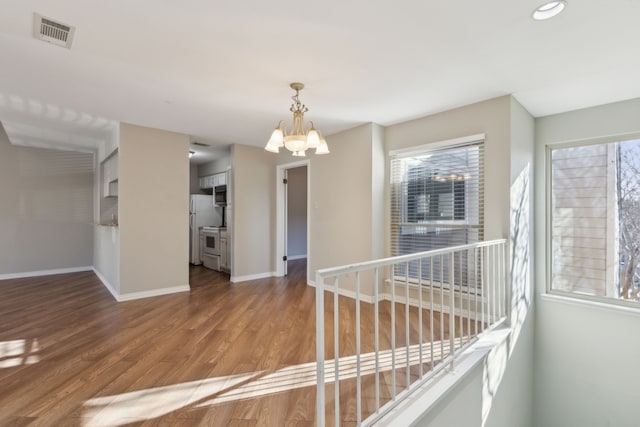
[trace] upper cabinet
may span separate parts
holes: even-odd
[[[226,185],[227,181],[226,176],[226,172],[222,172],[224,173],[220,173],[199,178],[200,189],[212,189],[217,186]]]
[[[116,150],[101,162],[102,175],[103,197],[118,197],[118,151]]]

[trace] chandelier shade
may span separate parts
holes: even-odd
[[[306,156],[306,150],[311,149],[315,149],[315,154],[327,154],[330,152],[326,141],[322,136],[321,132],[314,127],[313,122],[309,122],[309,126],[305,128],[304,119],[304,114],[309,109],[299,101],[299,93],[305,86],[301,83],[291,83],[290,87],[297,92],[292,98],[293,102],[289,110],[293,113],[293,118],[292,123],[288,131],[282,120],[272,133],[270,138],[265,146],[265,150],[275,153],[279,153],[279,149],[284,146],[288,150],[292,152],[294,156]]]

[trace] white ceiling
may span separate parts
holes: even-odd
[[[306,83],[300,99],[310,108],[306,117],[327,135],[368,122],[387,125],[511,93],[536,117],[640,96],[640,0],[570,0],[565,12],[550,21],[536,22],[529,15],[543,0],[468,0],[448,1],[328,0],[313,3],[288,0],[222,2],[218,1],[122,0],[24,0],[3,3],[0,19],[0,120],[10,128],[41,127],[40,137],[51,128],[103,133],[115,120],[190,134],[194,141],[210,143],[216,151],[233,142],[262,147],[280,118],[289,121],[290,81]],[[70,50],[39,41],[32,36],[34,11],[76,27],[74,43]]]

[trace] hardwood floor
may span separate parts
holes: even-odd
[[[290,262],[290,276],[231,284],[226,275],[200,267],[190,268],[191,292],[117,303],[92,272],[87,272],[0,281],[0,425],[23,426],[107,426],[126,425],[155,426],[196,425],[219,426],[315,426],[315,289],[305,284],[306,265],[304,260]],[[354,301],[341,297],[340,356],[351,355],[355,347],[355,332],[348,325],[353,322]],[[355,379],[341,380],[341,412],[346,425],[355,425]],[[373,305],[362,304],[363,352],[372,351],[372,341],[366,337],[373,329]],[[366,415],[375,409],[372,389],[365,387],[363,393],[363,410]],[[382,374],[383,400],[391,397],[391,372]],[[405,346],[404,321],[396,319],[396,345]],[[328,422],[333,415],[333,383],[327,387]],[[381,347],[390,348],[390,329],[381,328]],[[440,321],[449,322],[438,313],[434,318],[434,333],[439,340]],[[381,319],[390,324],[389,304],[381,303]],[[395,373],[399,391],[407,372],[401,369]],[[332,321],[330,315],[326,322],[328,344],[332,343]],[[332,297],[328,293],[324,302],[328,311],[332,310]],[[417,342],[417,333],[413,325],[410,334],[411,345]],[[418,365],[412,364],[409,375],[418,376]],[[424,321],[425,337],[429,332],[429,314]],[[373,375],[364,376],[365,385],[373,382]],[[327,358],[333,357],[333,349],[328,345]],[[411,316],[417,318],[417,310],[411,307]]]

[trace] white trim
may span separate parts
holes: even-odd
[[[276,272],[269,272],[265,273],[260,273],[251,275],[239,276],[231,276],[230,278],[230,282],[235,283],[255,280],[273,277],[277,277]]]
[[[578,295],[574,296],[568,296],[545,293],[539,295],[543,301],[547,301],[555,303],[591,309],[596,309],[601,311],[612,312],[623,315],[628,315],[636,317],[640,317],[640,305],[637,307],[633,307],[616,303],[624,300],[611,299],[611,302],[603,302],[580,298]]]
[[[109,281],[94,267],[92,269],[94,273],[102,283],[105,288],[109,291],[116,301],[120,301],[120,297],[118,293]]]
[[[552,286],[553,267],[552,234],[553,225],[552,204],[552,193],[553,189],[552,174],[552,152],[555,150],[569,148],[616,143],[640,138],[640,132],[627,132],[629,133],[614,134],[558,141],[546,143],[544,147],[544,187],[545,191],[544,196],[545,246],[546,250],[544,258],[545,278],[545,291],[547,296],[557,297],[557,295],[551,295],[550,292],[556,292]],[[608,205],[607,216],[610,212],[609,205],[609,192],[607,188],[607,201]],[[575,292],[576,298],[583,298],[585,296]],[[609,232],[610,227],[607,227],[607,239],[610,239]],[[607,270],[607,283],[609,280],[610,272]],[[610,287],[608,282],[606,288],[608,291]],[[607,259],[609,256],[607,249]]]
[[[626,133],[603,135],[595,137],[589,137],[567,140],[548,142],[546,146],[553,149],[560,148],[568,148],[582,146],[601,144],[616,142],[621,142],[625,140],[631,140],[640,138],[640,132],[630,132]]]
[[[340,288],[338,290],[338,294],[356,300],[356,293],[357,292]],[[360,301],[369,303],[374,304],[375,300],[374,296],[372,296],[360,293]],[[325,284],[324,290],[333,293],[335,288],[331,285]],[[315,281],[307,281],[307,285],[316,288]]]
[[[5,280],[23,278],[42,276],[62,274],[69,273],[89,271],[93,270],[93,266],[87,266],[83,267],[79,267],[67,268],[44,270],[16,273],[0,274],[0,280]]]
[[[190,285],[182,285],[168,288],[156,289],[154,290],[137,292],[120,295],[118,299],[119,302],[127,301],[145,298],[165,295],[170,294],[190,291]]]
[[[311,208],[310,204],[311,196],[311,168],[310,159],[285,164],[277,165],[276,170],[276,245],[275,249],[276,257],[276,268],[275,277],[281,277],[285,275],[284,266],[284,262],[281,261],[285,251],[284,232],[285,222],[284,202],[285,193],[282,181],[286,170],[298,167],[306,166],[307,170],[307,254],[310,254],[310,220]],[[309,264],[307,264],[307,281],[310,277]]]
[[[477,142],[483,142],[485,139],[485,133],[456,138],[424,144],[417,146],[389,151],[389,157],[406,157],[415,154],[424,154],[424,150],[433,150],[441,148],[453,148],[457,146],[462,146],[471,144]]]
[[[294,260],[305,259],[307,258],[307,254],[303,254],[301,255],[287,256],[287,257],[289,261]]]

